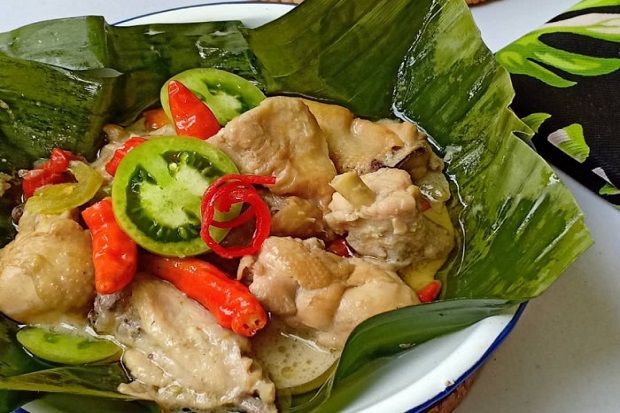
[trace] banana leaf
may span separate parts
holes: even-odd
[[[45,368],[26,354],[16,340],[15,335],[18,329],[16,325],[0,314],[0,377],[10,377],[39,370]],[[5,413],[10,412],[37,397],[36,393],[24,391],[13,391],[2,388],[0,390],[0,412]]]
[[[94,17],[51,22],[59,38],[67,30],[66,44],[80,44],[76,36],[93,36],[81,48],[28,51],[25,33],[20,48],[0,46],[0,52],[9,58],[84,76],[98,77],[101,84],[107,79],[114,79],[105,119],[121,122],[154,102],[164,76],[192,66],[222,65],[254,81],[269,94],[282,93],[304,95],[347,106],[358,114],[372,118],[395,116],[416,121],[426,130],[448,162],[447,173],[455,185],[451,217],[461,232],[461,247],[440,273],[445,285],[441,302],[393,311],[373,318],[358,326],[349,339],[334,377],[315,396],[294,398],[288,408],[295,411],[331,410],[330,394],[342,394],[342,388],[363,387],[365,378],[358,366],[401,353],[403,342],[414,345],[467,326],[541,294],[591,242],[582,214],[571,195],[550,168],[519,136],[528,138],[532,131],[507,108],[514,94],[507,72],[499,65],[483,43],[466,4],[460,0],[308,0],[287,15],[258,29],[244,29],[237,23],[227,24],[227,32],[215,40],[211,25],[150,25],[124,29],[89,23]],[[206,29],[207,43],[215,44],[211,54],[190,45]],[[0,101],[5,87],[0,77]],[[4,131],[4,118],[0,117],[0,130]],[[1,35],[0,40],[21,36]],[[338,407],[348,400],[339,397]],[[102,53],[100,46],[112,47]],[[46,30],[44,22],[36,30]]]
[[[110,117],[110,108],[109,103],[113,98],[113,92],[116,82],[114,78],[99,78],[90,75],[86,72],[78,73],[45,64],[13,58],[0,54],[0,144],[0,156],[7,161],[0,164],[0,169],[4,172],[12,172],[20,168],[29,168],[37,158],[47,157],[53,147],[63,147],[89,157],[93,157],[101,143],[101,129]],[[72,120],[70,122],[54,123],[58,119]],[[83,134],[78,138],[77,133]]]
[[[159,412],[157,406],[150,403],[131,402],[133,398],[116,392],[118,385],[129,381],[125,371],[119,362],[86,366],[61,366],[47,363],[30,356],[16,340],[16,332],[20,329],[17,324],[0,314],[0,413],[8,413],[46,393],[42,398],[49,405],[56,406],[63,411],[72,411],[65,406],[73,406],[80,411],[86,411],[85,406],[91,406],[86,410],[94,412],[99,411],[111,412],[115,411],[130,412]]]
[[[67,413],[81,413],[85,412],[94,413],[109,413],[113,412],[132,413],[160,413],[161,409],[154,403],[150,402],[126,402],[112,399],[97,397],[69,395],[63,394],[51,393],[43,396],[36,404],[43,405],[48,409],[53,409],[53,411]]]
[[[257,76],[246,41],[240,30],[241,22],[222,22],[179,25],[151,25],[147,27],[118,27],[108,25],[102,17],[90,16],[81,18],[60,19],[32,24],[0,35],[0,158],[0,172],[13,172],[21,168],[29,168],[36,159],[47,157],[52,147],[60,147],[92,159],[101,145],[101,127],[108,122],[125,124],[133,120],[142,111],[158,101],[160,88],[166,80],[178,72],[195,67],[213,67],[233,72],[252,79]]]

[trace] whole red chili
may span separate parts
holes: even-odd
[[[433,280],[427,285],[418,292],[418,296],[421,303],[429,303],[437,299],[441,291],[442,285],[441,280]]]
[[[159,129],[169,123],[169,119],[165,112],[162,108],[157,108],[143,112],[144,121],[144,125],[147,130],[153,131]]]
[[[136,244],[119,226],[113,213],[111,198],[106,198],[82,211],[82,216],[91,232],[92,238],[93,262],[95,273],[95,283],[96,291],[100,294],[112,294],[120,291],[132,281],[137,269],[138,248]]]
[[[238,281],[231,279],[214,265],[196,258],[173,258],[147,254],[140,257],[140,267],[152,274],[173,284],[188,296],[203,305],[213,314],[220,325],[244,336],[250,337],[267,324],[267,315],[256,297],[252,295],[247,287]]]

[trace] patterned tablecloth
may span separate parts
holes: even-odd
[[[539,153],[550,162],[620,209],[620,108],[620,0],[584,0],[539,29],[524,36],[498,52],[497,59],[510,71],[516,92],[516,97],[512,107],[519,116],[524,117],[533,129],[538,130],[532,142]]]

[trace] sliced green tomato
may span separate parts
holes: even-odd
[[[226,154],[205,141],[194,138],[175,136],[152,138],[130,151],[120,163],[113,182],[112,195],[114,214],[120,226],[138,245],[150,251],[161,255],[181,257],[201,254],[209,249],[200,236],[201,213],[200,206],[204,192],[213,181],[223,175],[239,173],[236,166]],[[211,234],[218,242],[225,237],[229,230],[212,228]],[[223,221],[230,219],[239,213],[239,208],[233,208],[230,213],[217,215],[217,219]]]
[[[37,190],[32,197],[28,199],[25,205],[25,210],[32,213],[51,214],[58,214],[63,212],[81,206],[91,200],[98,192],[103,182],[103,177],[96,171],[85,163],[78,161],[71,161],[69,169],[76,179],[77,183],[65,183],[46,186]]]
[[[196,68],[179,73],[167,81],[161,89],[160,98],[162,106],[169,118],[172,119],[169,105],[168,92],[168,83],[172,80],[179,81],[187,87],[209,107],[216,117],[220,125],[224,126],[235,117],[259,104],[265,97],[261,90],[249,81],[232,73],[216,69],[206,68]]]
[[[28,327],[20,330],[16,335],[17,340],[27,351],[40,358],[54,363],[74,365],[93,363],[103,361],[115,361],[119,359],[122,349],[114,343],[110,341],[81,336],[57,333],[42,328]]]

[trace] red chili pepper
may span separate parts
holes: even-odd
[[[418,292],[418,297],[421,303],[429,303],[433,301],[438,297],[442,287],[442,284],[440,280],[433,280]]]
[[[329,243],[326,249],[328,251],[342,257],[352,257],[354,254],[354,252],[348,244],[344,238],[339,238]]]
[[[420,212],[424,212],[428,210],[432,207],[431,203],[425,198],[421,198],[421,200],[419,204],[419,208]]]
[[[50,160],[41,165],[38,169],[42,169],[54,173],[61,173],[67,171],[70,161],[75,160],[83,160],[83,158],[74,154],[69,151],[64,150],[57,148],[51,150]]]
[[[201,229],[201,237],[213,252],[225,258],[232,258],[255,254],[259,251],[262,244],[269,234],[271,226],[271,214],[269,208],[252,185],[257,184],[266,185],[275,184],[275,177],[269,176],[241,175],[225,175],[213,183],[204,194],[201,207],[202,220]],[[212,238],[209,230],[211,226],[222,228],[231,228],[242,224],[255,217],[255,229],[252,239],[248,245],[225,247]],[[233,220],[222,222],[214,220],[216,211],[228,212],[233,205],[245,203],[249,204],[249,208]]]
[[[180,82],[176,81],[170,81],[168,85],[169,103],[172,116],[176,131],[178,135],[194,137],[205,140],[216,134],[220,130],[220,126],[215,116],[208,106],[201,101],[193,92]]]
[[[147,140],[147,139],[140,137],[132,137],[123,143],[123,145],[116,150],[112,158],[105,164],[105,169],[109,174],[113,176],[115,175],[119,165],[122,160],[130,150],[139,145]]]
[[[267,324],[267,315],[257,299],[244,284],[230,278],[216,267],[211,264],[196,258],[171,258],[148,254],[140,257],[140,267],[146,271],[173,284],[191,298],[195,300],[205,307],[215,316],[217,321],[222,327],[230,329],[238,334],[250,337]]]
[[[75,160],[82,160],[83,158],[72,153],[55,147],[51,152],[50,159],[34,169],[24,172],[23,176],[22,189],[25,197],[28,198],[32,196],[37,189],[48,185],[68,182],[71,178],[66,173],[68,170],[70,161]]]
[[[120,291],[132,281],[137,269],[138,248],[135,242],[120,228],[114,216],[111,198],[104,199],[82,211],[82,217],[90,230],[92,237],[93,263],[95,271],[95,283],[96,291],[100,294],[112,294]]]
[[[145,128],[152,131],[159,129],[169,123],[169,120],[165,112],[162,108],[157,108],[159,109],[154,109],[146,111],[143,113]]]
[[[37,189],[41,188],[48,185],[57,184],[67,182],[67,177],[62,173],[48,173],[41,169],[34,169],[23,174],[22,190],[26,198],[32,197]]]

